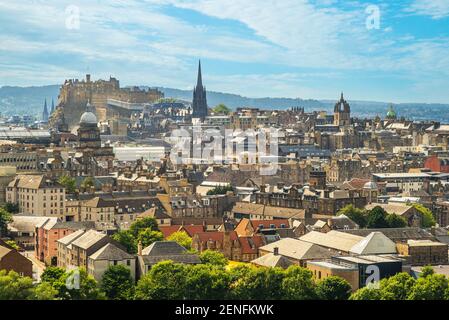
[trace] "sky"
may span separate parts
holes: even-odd
[[[111,76],[118,78],[122,86],[137,85],[192,89],[195,84],[198,59],[202,62],[204,84],[208,90],[232,93],[250,97],[284,97],[310,99],[338,99],[342,90],[349,100],[366,100],[398,103],[403,102],[449,103],[449,0],[404,0],[364,1],[342,0],[146,0],[80,0],[0,0],[0,86],[7,85],[27,86],[36,85],[61,84],[68,78],[82,78],[89,72],[93,79],[107,79]]]

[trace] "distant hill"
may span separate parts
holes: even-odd
[[[15,115],[13,114],[40,116],[43,109],[44,98],[46,98],[50,108],[52,97],[56,103],[60,85],[49,85],[38,87],[21,87],[5,86],[0,88],[0,113],[3,115]],[[207,93],[208,103],[211,107],[222,103],[233,109],[240,107],[256,107],[262,109],[286,109],[294,106],[303,107],[308,111],[317,110],[333,111],[333,107],[336,101],[293,98],[249,98],[234,94],[209,91]],[[436,120],[449,123],[449,104],[428,104],[407,103],[403,104],[395,104],[394,106],[399,116],[403,116],[413,120]],[[377,115],[382,116],[386,114],[389,104],[384,102],[362,101],[350,101],[352,115],[358,117],[374,117]],[[190,101],[192,100],[192,91],[169,88],[159,87],[166,97],[170,97]]]

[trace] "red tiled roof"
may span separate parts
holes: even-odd
[[[230,240],[233,241],[238,240],[241,246],[242,250],[242,254],[258,254],[258,248],[266,244],[265,243],[263,236],[259,235],[250,236],[246,237],[239,237],[235,231],[231,231],[230,234]],[[201,242],[205,243],[210,240],[218,242],[223,243],[224,232],[204,232],[202,233],[198,233],[196,234]]]
[[[167,239],[169,236],[178,231],[181,229],[181,226],[177,225],[175,226],[160,226],[159,229],[162,233],[164,237],[164,239]]]
[[[206,230],[203,229],[205,229],[203,225],[184,225],[186,226],[182,226],[182,230],[186,232],[190,237],[192,237],[196,234],[198,233],[202,233]]]

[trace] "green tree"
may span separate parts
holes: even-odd
[[[170,241],[174,241],[188,250],[190,250],[192,245],[192,239],[186,232],[182,231],[177,231],[179,232],[175,232],[168,237],[167,240]]]
[[[58,294],[58,292],[50,283],[46,282],[42,282],[36,286],[31,297],[32,300],[53,300],[57,298]]]
[[[58,180],[59,183],[66,188],[66,192],[69,193],[74,193],[76,190],[76,182],[75,178],[73,178],[67,175],[63,175],[65,176],[61,176]]]
[[[226,115],[230,113],[231,111],[227,106],[223,104],[220,104],[216,106],[211,110],[215,113],[218,114],[224,114]]]
[[[13,221],[12,216],[9,212],[2,208],[0,208],[0,237],[2,237],[6,236],[7,232],[7,225]]]
[[[335,276],[331,276],[322,280],[317,283],[316,292],[319,299],[326,300],[347,300],[351,293],[351,285],[344,279],[340,277]]]
[[[443,300],[447,297],[448,287],[448,280],[445,275],[436,274],[432,274],[425,277],[421,277],[416,281],[411,290],[408,296],[408,300]]]
[[[228,274],[224,269],[218,268],[209,265],[199,264],[201,265],[187,266],[185,267],[186,275],[186,299],[191,300],[220,300],[225,299],[228,293],[230,278]]]
[[[228,264],[228,259],[221,253],[216,251],[210,250],[204,250],[199,256],[200,259],[203,264],[209,264],[214,266],[223,267],[223,268],[227,266]]]
[[[380,228],[388,228],[389,226],[387,221],[386,218],[388,214],[387,213],[384,209],[378,206],[368,212],[367,223],[367,228],[371,229]]]
[[[12,214],[20,213],[19,212],[20,209],[18,203],[15,203],[7,202],[3,207],[6,211]]]
[[[432,212],[427,208],[422,205],[418,204],[413,204],[413,207],[421,214],[422,218],[422,227],[424,228],[428,228],[432,227],[436,225],[436,220]]]
[[[407,226],[407,221],[402,217],[398,215],[394,214],[391,214],[387,215],[386,219],[385,219],[387,223],[389,228],[403,228]]]
[[[136,299],[143,300],[183,300],[186,295],[186,266],[182,264],[177,264],[170,261],[163,261],[152,267],[148,274],[140,279],[136,287]]]
[[[154,218],[149,217],[145,217],[147,218],[140,219],[136,221],[130,226],[129,230],[136,239],[137,237],[140,232],[141,231],[145,229],[150,229],[153,231],[159,231],[158,227],[157,222]]]
[[[20,248],[17,243],[13,240],[6,240],[5,243],[14,249],[19,251],[20,249]]]
[[[250,300],[280,299],[284,296],[282,287],[285,274],[283,270],[278,268],[261,268],[251,267],[248,272],[244,273],[244,275],[238,278],[230,285],[231,297],[235,299]]]
[[[406,300],[408,295],[415,283],[415,279],[407,273],[399,273],[389,278],[383,279],[380,282],[380,294],[382,300]]]
[[[0,270],[0,300],[24,300],[31,299],[33,295],[34,291],[33,280],[28,277],[24,277],[20,276],[17,272],[13,271],[8,272],[5,270]]]
[[[135,286],[134,285],[134,281],[131,275],[130,269],[122,265],[113,265],[108,267],[108,268],[103,275],[101,282],[101,289],[104,293],[108,299],[115,300],[129,300],[133,298]]]
[[[148,246],[157,241],[161,241],[164,239],[163,234],[159,231],[154,231],[149,228],[142,230],[138,234],[137,238],[137,242],[141,242],[143,247],[144,248]]]
[[[91,176],[84,178],[84,179],[81,184],[80,187],[84,189],[84,190],[88,190],[89,189],[95,185],[94,182],[94,181],[93,177],[89,177]]]
[[[62,277],[62,281],[65,285],[60,286],[59,296],[65,300],[102,300],[106,298],[99,288],[97,283],[92,276],[88,275],[87,271],[83,268],[79,268],[65,273]],[[71,286],[66,285],[71,284]]]
[[[113,239],[118,242],[125,247],[128,253],[132,254],[136,254],[137,252],[137,244],[136,239],[132,233],[128,230],[124,230],[116,233],[112,235],[112,239]]]
[[[427,266],[424,266],[421,270],[420,278],[421,276],[421,278],[425,278],[434,274],[435,274],[435,272],[431,265]]]
[[[380,290],[375,288],[367,287],[363,287],[352,294],[349,298],[349,300],[381,300],[382,296]]]
[[[344,215],[359,225],[360,228],[365,228],[367,223],[366,218],[365,212],[362,210],[355,207],[351,204],[349,204],[343,208],[339,211],[338,211],[337,215]]]
[[[291,300],[312,300],[316,298],[316,291],[315,284],[313,280],[313,275],[311,271],[301,267],[295,266],[290,266],[285,272],[285,277],[282,282],[282,289],[285,293],[285,298]]]
[[[224,195],[228,193],[226,192],[232,192],[233,190],[232,186],[218,186],[212,189],[207,192],[207,195]]]

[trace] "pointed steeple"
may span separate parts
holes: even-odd
[[[52,113],[56,110],[53,108],[55,108],[54,104],[54,100],[52,97],[52,101],[50,114],[54,114]]]
[[[341,94],[341,101],[344,101],[344,95],[342,91]]]
[[[47,100],[46,98],[44,104],[44,109],[42,115],[42,120],[44,121],[48,121],[49,113],[48,115]]]
[[[199,60],[198,71],[197,88],[202,88],[203,84],[202,86],[202,77],[201,64],[201,60]]]

